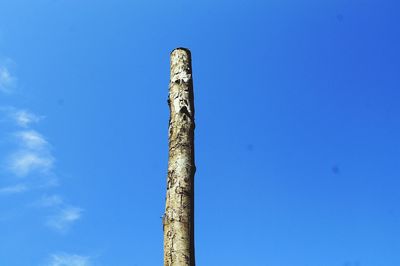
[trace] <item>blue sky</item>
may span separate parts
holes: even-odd
[[[339,1],[285,0],[209,1],[174,0],[168,1],[20,0],[0,1],[0,266],[145,266],[162,264],[162,233],[161,218],[164,207],[167,159],[169,52],[176,47],[187,47],[192,50],[196,114],[196,253],[197,265],[218,266],[400,266],[400,168],[400,91],[400,33],[399,2],[394,0]]]

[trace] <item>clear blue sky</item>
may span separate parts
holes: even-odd
[[[164,207],[167,160],[169,53],[175,47],[188,47],[192,50],[196,112],[196,244],[197,266],[400,266],[400,260],[400,89],[400,3],[394,0],[336,1],[248,0],[244,1],[142,0],[133,1],[65,0],[0,0],[0,266],[162,266],[162,233],[161,218]]]

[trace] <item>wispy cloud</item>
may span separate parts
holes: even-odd
[[[77,207],[73,207],[69,206],[64,208],[60,210],[58,214],[55,215],[48,218],[47,225],[52,228],[60,232],[66,232],[72,224],[80,219],[83,211],[83,209]]]
[[[52,156],[27,150],[16,151],[12,156],[11,154],[8,165],[9,170],[15,175],[20,177],[24,177],[28,175],[36,172],[42,174],[49,174],[53,166],[54,160]]]
[[[37,132],[38,131],[30,130],[23,130],[25,131],[20,131],[16,133],[16,137],[21,142],[19,142],[23,147],[31,150],[42,151],[45,149],[47,150],[49,147],[49,145],[44,136]]]
[[[17,110],[12,113],[13,120],[14,119],[17,124],[18,125],[22,127],[27,127],[31,124],[39,122],[42,118],[41,116],[38,116],[26,110]]]
[[[0,66],[0,91],[4,93],[10,93],[15,87],[16,81],[16,77],[11,74],[7,67],[3,66]]]
[[[55,158],[52,152],[52,145],[49,143],[44,135],[34,129],[34,125],[41,121],[45,117],[37,115],[25,108],[19,109],[12,106],[0,106],[0,122],[12,123],[14,127],[18,127],[13,132],[9,132],[14,138],[16,145],[9,150],[1,160],[1,169],[5,170],[8,178],[12,181],[7,184],[0,183],[0,195],[9,195],[26,193],[27,191],[44,190],[59,184],[58,176],[54,173]],[[78,207],[71,206],[64,202],[63,198],[56,194],[42,196],[39,200],[31,199],[29,206],[33,207],[46,208],[55,215],[48,216],[45,223],[56,231],[65,232],[77,221],[81,219],[83,209]],[[0,60],[0,94],[10,94],[14,92],[17,87],[18,80],[12,70],[15,64],[10,58],[4,60]],[[89,265],[89,258],[76,255],[60,254],[51,256],[51,266],[85,266]]]
[[[0,195],[3,195],[16,194],[24,192],[28,190],[28,186],[25,184],[15,184],[17,185],[8,186],[0,188]]]
[[[6,121],[10,121],[18,126],[23,128],[27,128],[39,122],[45,118],[45,116],[39,115],[36,114],[26,109],[19,109],[12,106],[0,106],[0,111],[2,115],[5,115]]]
[[[47,174],[51,172],[54,162],[54,158],[50,151],[50,146],[46,139],[39,133],[33,130],[25,130],[14,133],[19,144],[20,148],[18,149],[9,156],[8,165],[9,170],[16,176],[23,177],[35,172],[43,174]]]
[[[54,172],[54,165],[55,159],[52,153],[50,144],[47,140],[44,135],[31,128],[31,125],[39,121],[41,117],[26,110],[20,110],[10,107],[5,110],[20,128],[21,129],[13,133],[17,145],[14,150],[10,153],[6,162],[7,169],[15,176],[24,179],[25,185],[17,184],[12,186],[0,188],[0,194],[6,195],[20,193],[30,190],[41,189],[58,184],[58,180]],[[49,227],[59,232],[64,233],[68,231],[71,226],[81,218],[83,209],[66,204],[63,199],[58,195],[54,194],[49,196],[43,196],[29,205],[33,207],[48,208],[56,213],[47,218],[45,223]]]
[[[73,254],[60,253],[62,254],[54,254],[50,256],[49,263],[46,265],[48,266],[91,266],[90,257]]]

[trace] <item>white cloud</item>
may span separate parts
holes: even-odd
[[[17,124],[22,127],[27,127],[31,124],[39,122],[42,118],[26,110],[17,110],[19,111],[15,111],[12,116]]]
[[[15,134],[19,144],[20,144],[21,148],[12,154],[9,159],[8,166],[11,172],[17,176],[23,177],[35,172],[43,174],[47,174],[51,172],[54,163],[54,159],[50,151],[50,146],[44,137],[39,133],[33,130],[26,130],[15,133]]]
[[[9,161],[9,168],[13,174],[21,177],[26,176],[34,172],[38,172],[44,174],[49,173],[53,167],[54,159],[50,154],[40,153],[34,151],[26,150],[22,150],[17,152],[12,155]]]
[[[17,148],[7,156],[6,166],[15,176],[26,176],[32,173],[51,174],[55,160],[51,153],[51,146],[47,141],[43,135],[36,131],[31,129],[24,129],[26,130],[21,130],[13,134],[19,147]],[[20,126],[26,128],[31,124],[40,120],[41,118],[32,113],[25,110],[19,110],[12,107],[1,108]]]
[[[11,93],[14,88],[16,83],[16,79],[9,71],[6,67],[2,66],[0,66],[0,91],[4,92],[5,93]]]
[[[18,142],[14,149],[9,153],[1,164],[5,163],[5,169],[9,171],[14,175],[18,177],[26,177],[24,181],[16,180],[8,186],[0,187],[0,195],[8,195],[15,194],[37,189],[47,189],[48,187],[58,185],[58,177],[53,173],[55,159],[51,150],[51,146],[44,136],[38,132],[32,129],[32,126],[42,120],[44,116],[39,116],[25,109],[20,109],[10,106],[0,106],[0,112],[2,115],[0,122],[7,121],[17,125],[20,131],[12,133]],[[59,195],[46,195],[37,201],[31,201],[30,206],[45,208],[55,212],[55,215],[48,217],[46,225],[60,232],[65,232],[77,221],[81,218],[83,209],[67,205]],[[10,70],[15,63],[8,59],[4,62],[0,62],[0,93],[12,93],[17,86],[17,78]],[[51,256],[50,266],[89,266],[89,257],[65,254],[56,254]]]
[[[29,127],[31,125],[39,122],[46,117],[44,116],[40,116],[33,113],[25,109],[18,109],[12,106],[0,106],[0,112],[5,114],[8,119],[10,119],[19,126],[25,128]]]
[[[63,209],[56,215],[48,218],[47,225],[50,227],[58,231],[63,232],[67,231],[70,226],[75,222],[80,219],[83,211],[81,208],[75,207],[67,207]]]
[[[28,186],[25,184],[18,184],[10,186],[0,188],[0,195],[3,195],[16,194],[24,192],[28,190]]]
[[[26,131],[21,131],[16,133],[17,138],[21,141],[20,143],[26,148],[34,150],[42,150],[46,148],[48,148],[48,143],[43,136],[39,133],[33,130],[24,130]]]
[[[90,261],[90,257],[73,254],[67,254],[63,253],[61,254],[54,254],[50,256],[50,260],[47,266],[89,266],[91,265]]]
[[[21,131],[16,133],[17,138],[21,141],[21,143],[26,148],[34,150],[42,150],[46,149],[48,152],[49,145],[47,141],[44,137],[44,136],[37,132],[38,131],[30,130],[24,130],[26,131]]]

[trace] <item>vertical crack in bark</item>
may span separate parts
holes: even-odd
[[[191,64],[191,55],[189,50],[183,48],[179,48],[171,51],[171,75],[169,87],[169,94],[168,103],[170,110],[170,118],[168,131],[169,137],[169,155],[167,181],[166,206],[163,218],[164,242],[164,266],[195,266],[194,243],[194,175],[195,171],[194,154],[194,129],[195,127],[194,120],[193,86]]]

